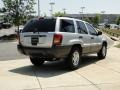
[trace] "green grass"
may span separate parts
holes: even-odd
[[[117,45],[115,46],[118,48],[120,48],[120,43]]]
[[[106,29],[102,31],[106,32],[108,34],[116,37],[120,36],[120,28],[119,30],[111,29]]]
[[[119,30],[109,29],[111,30],[107,30],[113,33],[119,34],[120,36],[120,30]]]

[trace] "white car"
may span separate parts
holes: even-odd
[[[61,58],[65,58],[66,62],[66,65],[71,69],[77,69],[80,65],[81,60],[81,56],[86,54],[97,53],[97,54],[100,59],[104,59],[106,57],[107,49],[107,42],[105,38],[103,37],[102,36],[102,32],[96,30],[92,25],[87,22],[78,19],[63,17],[58,17],[56,18],[38,18],[30,20],[25,26],[22,31],[19,35],[19,41],[18,48],[19,52],[30,57],[31,62],[36,66],[42,65],[44,62],[45,61],[51,61],[58,60]]]

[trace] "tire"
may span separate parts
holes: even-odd
[[[70,53],[69,54],[67,59],[66,60],[67,68],[71,70],[74,70],[79,68],[81,60],[81,50],[78,48],[77,47],[73,47]]]
[[[35,66],[39,66],[43,65],[44,61],[43,59],[38,58],[34,57],[30,57],[30,59],[31,63]]]
[[[106,57],[107,51],[107,45],[103,44],[102,48],[97,54],[99,59],[104,59]]]

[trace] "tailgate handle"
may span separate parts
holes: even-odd
[[[46,37],[46,35],[26,35],[23,37],[38,37],[36,36],[41,37]]]
[[[83,38],[83,36],[79,36],[79,38]]]
[[[39,35],[39,37],[46,37],[46,35]]]

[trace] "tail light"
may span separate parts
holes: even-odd
[[[61,34],[55,34],[54,36],[53,45],[61,45],[63,37]]]

